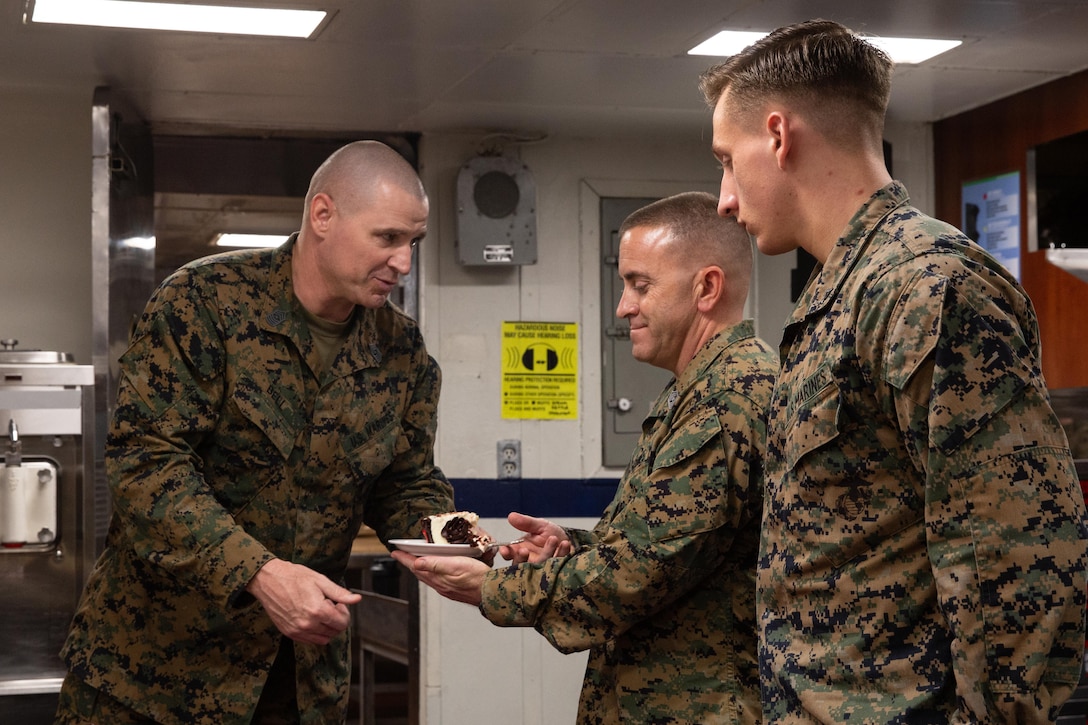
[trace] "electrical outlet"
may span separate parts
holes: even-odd
[[[521,479],[521,464],[520,441],[511,439],[497,441],[497,459],[498,477],[500,480]]]

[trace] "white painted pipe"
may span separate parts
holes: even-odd
[[[21,466],[5,466],[0,471],[0,545],[7,547],[16,547],[21,546],[27,542],[26,481],[27,469]]]

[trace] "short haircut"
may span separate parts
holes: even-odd
[[[882,134],[890,92],[893,64],[886,53],[841,24],[826,20],[811,20],[777,29],[724,62],[705,71],[700,78],[700,87],[707,102],[713,109],[727,91],[731,111],[742,117],[760,111],[768,99],[788,101],[799,109],[829,138],[847,141],[861,129],[878,140]]]
[[[366,140],[353,142],[338,149],[319,167],[312,177],[305,201],[306,210],[317,193],[327,193],[345,213],[354,213],[366,204],[380,185],[390,185],[408,192],[423,200],[428,199],[415,168],[399,153],[391,147],[379,141]]]
[[[676,251],[675,264],[689,264],[694,269],[714,265],[720,267],[725,275],[728,293],[732,302],[742,305],[748,294],[752,268],[752,241],[747,233],[732,216],[722,217],[717,213],[718,200],[715,195],[700,191],[682,193],[655,201],[631,213],[622,223],[619,231],[621,238],[628,230],[638,227],[668,230]]]

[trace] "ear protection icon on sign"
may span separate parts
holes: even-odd
[[[556,368],[558,364],[558,353],[550,346],[543,343],[534,343],[527,348],[521,358],[522,365],[528,370],[533,371],[550,371]]]

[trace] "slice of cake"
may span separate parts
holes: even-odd
[[[422,521],[423,537],[428,543],[445,544],[467,544],[483,550],[492,542],[492,538],[478,528],[479,518],[477,513],[462,511],[426,516]]]

